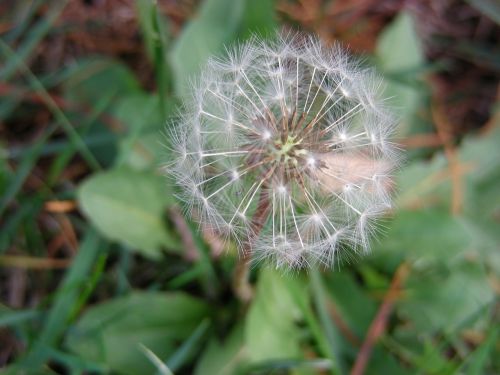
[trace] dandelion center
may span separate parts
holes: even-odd
[[[273,119],[271,114],[270,119],[263,121],[268,129],[264,130],[261,139],[265,144],[260,144],[251,137],[249,137],[248,152],[246,159],[249,163],[253,160],[260,168],[262,177],[265,177],[270,180],[278,180],[286,183],[290,183],[290,179],[298,177],[302,173],[306,173],[308,169],[321,167],[322,163],[317,163],[317,156],[327,152],[332,147],[328,145],[327,138],[323,139],[312,122],[306,123],[304,119],[308,118],[308,113],[303,113],[297,116],[297,109],[294,109],[292,113],[287,113],[279,120]]]

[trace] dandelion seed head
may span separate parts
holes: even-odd
[[[278,35],[272,42],[254,38],[233,48],[228,48],[224,57],[211,59],[185,100],[178,123],[171,132],[172,149],[176,157],[168,169],[183,191],[179,196],[205,225],[242,245],[249,242],[256,261],[270,260],[278,267],[295,268],[308,267],[316,263],[333,266],[347,249],[367,253],[371,237],[377,229],[377,220],[390,206],[391,174],[398,165],[400,152],[392,140],[396,123],[380,98],[382,81],[370,70],[363,68],[338,45],[328,47],[315,37],[297,35]],[[267,210],[264,221],[257,227],[254,217],[263,206]]]

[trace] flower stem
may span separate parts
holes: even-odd
[[[253,229],[252,233],[246,241],[242,256],[240,256],[236,265],[233,277],[233,290],[236,296],[244,303],[248,303],[253,297],[254,292],[252,286],[249,281],[250,271],[250,266],[252,255],[252,242],[259,234],[266,222],[268,217],[270,204],[267,191],[262,188],[259,199],[258,205],[252,219],[252,223]]]

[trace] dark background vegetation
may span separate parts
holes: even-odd
[[[500,52],[500,7],[495,0],[204,0],[59,0],[0,0],[0,366],[8,374],[199,374],[500,374],[499,336],[500,248],[500,131],[498,127]],[[397,176],[396,210],[392,212],[371,255],[331,270],[286,274],[264,267],[252,271],[257,294],[247,308],[235,298],[230,286],[236,255],[234,248],[224,249],[219,239],[197,231],[197,226],[181,215],[171,187],[159,169],[170,157],[162,145],[166,120],[171,118],[188,81],[210,55],[222,52],[224,46],[254,34],[271,35],[282,27],[316,33],[328,44],[339,40],[378,68],[387,79],[387,93],[401,121],[399,141],[407,150],[407,161]]]

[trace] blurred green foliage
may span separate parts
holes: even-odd
[[[175,191],[158,169],[170,158],[163,144],[165,120],[174,121],[178,95],[185,94],[188,82],[211,54],[221,53],[226,45],[256,33],[268,35],[278,28],[273,0],[205,0],[177,37],[173,37],[168,20],[160,14],[155,1],[136,0],[136,8],[146,52],[156,74],[157,94],[143,89],[132,72],[124,64],[101,55],[77,60],[55,72],[34,75],[25,63],[61,11],[64,2],[52,4],[47,16],[28,28],[34,13],[30,12],[0,41],[2,82],[20,81],[24,91],[38,93],[54,115],[53,123],[31,143],[18,147],[2,141],[0,171],[2,226],[0,255],[20,241],[30,256],[45,256],[45,247],[35,219],[47,200],[76,199],[82,215],[70,216],[82,239],[77,254],[61,279],[57,273],[48,275],[54,291],[35,307],[15,310],[0,304],[0,326],[6,327],[24,348],[4,372],[13,374],[96,373],[142,374],[165,373],[207,375],[258,374],[347,374],[400,264],[409,264],[409,276],[405,279],[388,326],[375,347],[365,374],[500,374],[498,303],[500,264],[498,218],[500,214],[500,132],[497,125],[485,136],[470,136],[462,142],[457,154],[462,168],[463,212],[457,216],[450,215],[450,199],[453,189],[449,164],[442,150],[424,159],[422,153],[411,154],[405,166],[398,173],[397,209],[371,255],[331,271],[286,275],[263,266],[254,271],[257,294],[246,312],[228,290],[235,254],[229,251],[222,259],[211,259],[196,226],[188,222],[197,250],[195,263],[186,258],[179,233],[165,213],[176,207]],[[387,95],[392,97],[402,121],[401,137],[430,130],[417,116],[430,94],[423,77],[428,67],[411,15],[402,12],[380,35],[373,60],[387,77]],[[82,181],[60,185],[60,176],[76,155],[82,156],[91,173]],[[24,191],[23,184],[42,157],[48,163],[49,177],[38,191]],[[46,92],[60,86],[64,100],[88,107],[84,115],[59,107]],[[0,101],[0,118],[6,121],[20,103],[15,96]],[[486,12],[496,7],[491,1],[470,1]],[[118,129],[105,125],[102,114],[112,117],[121,125]],[[51,135],[62,127],[66,137],[54,139]],[[155,266],[163,277],[147,277]],[[156,366],[150,355],[164,363],[166,367]],[[20,38],[16,48],[8,46],[15,38]],[[131,286],[140,273],[145,280]]]

